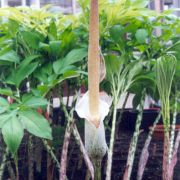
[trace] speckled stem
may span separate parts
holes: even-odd
[[[99,82],[100,76],[99,78],[100,70],[100,64],[99,45],[99,23],[98,4],[98,0],[91,0],[90,8],[90,12],[89,39],[88,59],[88,79],[89,99],[89,109],[91,116],[91,121],[94,121],[94,124],[98,126],[99,118]]]
[[[160,111],[153,124],[153,125],[152,129],[149,131],[148,136],[145,142],[140,158],[138,165],[137,180],[142,180],[143,175],[148,159],[149,155],[149,151],[148,150],[150,142],[151,142],[152,136],[154,132],[154,130],[156,126],[159,121],[161,116],[161,112]]]
[[[171,128],[172,126],[171,130],[170,139],[170,149],[169,158],[169,162],[172,158],[173,152],[174,141],[175,135],[176,124],[177,112],[177,95],[175,98],[175,106],[174,107],[173,120]]]
[[[136,146],[137,146],[138,139],[140,132],[140,127],[142,119],[143,112],[143,108],[145,99],[145,88],[142,93],[142,96],[139,108],[139,111],[136,122],[135,131],[133,135],[129,149],[127,162],[125,172],[123,178],[123,180],[130,180],[132,170],[134,159],[135,154],[136,150]]]
[[[47,140],[44,139],[42,140],[45,147],[47,151],[51,157],[54,162],[55,162],[56,166],[58,169],[59,171],[60,167],[60,164],[56,157],[56,156],[53,151],[52,147],[49,145]]]
[[[6,148],[6,150],[3,155],[2,161],[0,167],[0,180],[3,180],[3,175],[6,164],[7,157],[8,153],[8,148]]]
[[[34,172],[33,168],[34,162],[34,158],[33,143],[33,139],[32,135],[29,135],[28,144],[28,179],[34,179]]]
[[[65,180],[66,178],[66,174],[67,162],[67,158],[68,148],[70,140],[72,129],[72,125],[74,125],[70,122],[68,122],[65,133],[63,146],[61,156],[60,172],[59,180]]]
[[[113,112],[112,127],[111,131],[110,146],[108,152],[107,168],[106,173],[106,180],[110,180],[111,178],[111,172],[112,164],[113,148],[114,144],[115,130],[116,121],[117,109],[117,103],[116,101],[118,100],[115,100],[114,109],[113,107]]]
[[[92,180],[94,180],[94,168],[92,163],[90,159],[84,146],[79,133],[76,125],[74,123],[73,128],[73,134],[75,138],[77,143],[79,146],[84,158],[84,160],[86,164],[86,166],[87,166],[91,176]]]

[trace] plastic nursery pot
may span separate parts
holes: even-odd
[[[153,138],[160,139],[162,139],[163,141],[164,137],[164,126],[162,125],[156,125],[155,130],[154,128]],[[179,129],[180,131],[180,125],[176,125],[175,130],[176,133]],[[149,128],[151,131],[152,127],[152,126],[150,126]]]

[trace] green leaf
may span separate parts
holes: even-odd
[[[136,109],[140,103],[142,97],[142,93],[140,92],[134,96],[133,100],[132,104],[133,102],[133,108]]]
[[[23,97],[23,100],[22,105],[24,106],[33,108],[37,108],[41,106],[46,106],[48,104],[47,100],[40,97],[36,97],[31,95],[29,97],[25,96],[27,97]]]
[[[107,74],[107,78],[110,79],[111,79],[111,75],[118,73],[120,70],[120,66],[122,62],[121,61],[120,57],[118,57],[114,54],[110,54],[106,56],[105,57],[105,61]]]
[[[37,68],[38,64],[38,62],[31,62],[34,60],[40,57],[40,55],[31,55],[27,57],[26,57],[17,68],[18,69],[12,70],[12,71],[10,75],[7,79],[7,83],[9,83],[17,86],[18,87],[19,87],[22,81],[26,78]]]
[[[18,87],[19,87],[22,81],[26,78],[37,68],[38,64],[38,62],[34,62],[36,63],[32,63],[28,65],[24,66],[24,64],[20,65],[14,72],[12,70],[12,74],[8,77],[8,82],[12,83],[10,84],[14,84]]]
[[[63,59],[62,59],[55,61],[53,64],[53,68],[55,73],[58,74],[62,74],[66,72],[67,71],[76,69],[76,66],[72,65],[65,65],[64,61],[66,60]]]
[[[16,153],[19,147],[23,137],[24,132],[23,132],[24,130],[22,125],[20,121],[16,115],[13,115],[12,117],[8,119],[8,120],[4,125],[2,128],[2,132],[3,138],[8,148],[13,155]]]
[[[44,43],[40,42],[39,45],[39,49],[44,52],[47,52],[49,55],[50,51],[50,47],[49,44]]]
[[[56,24],[53,20],[50,24],[48,31],[48,36],[50,40],[56,40],[57,38],[57,29]]]
[[[21,34],[24,40],[29,47],[33,49],[38,49],[39,45],[41,39],[38,33],[37,32],[25,31],[21,31]]]
[[[24,68],[29,65],[32,61],[40,57],[42,55],[35,54],[34,55],[30,55],[23,60],[20,65],[19,68]]]
[[[80,61],[86,57],[87,57],[87,49],[83,48],[79,49],[74,49],[67,54],[65,58],[63,64],[64,62],[64,66],[71,65]]]
[[[0,98],[0,114],[5,112],[9,107],[9,104],[7,100],[1,97]]]
[[[117,43],[121,40],[124,33],[124,29],[123,26],[119,25],[114,25],[114,26],[110,28],[109,33],[110,31],[110,36],[113,40],[113,41]]]
[[[8,119],[12,116],[9,114],[0,114],[0,127],[1,129],[6,122],[7,120],[8,122]]]
[[[48,93],[48,91],[53,87],[50,85],[38,85],[37,87],[38,92],[37,92],[36,90],[36,94],[39,94],[37,93],[39,92],[41,96],[43,96]]]
[[[19,62],[19,58],[16,52],[12,50],[10,51],[3,53],[5,54],[0,54],[0,61],[7,61],[16,63]]]
[[[75,71],[73,71],[69,70],[71,71],[66,71],[63,75],[60,80],[61,82],[65,80],[66,79],[77,77],[79,76],[79,73]]]
[[[146,29],[138,29],[135,35],[136,38],[139,43],[145,43],[146,41],[147,36],[148,38],[148,33]]]
[[[50,45],[50,54],[57,59],[59,57],[60,53],[61,41],[50,41],[49,45],[50,43],[49,47]]]
[[[35,111],[29,110],[25,110],[27,111],[20,111],[19,113],[21,121],[22,122],[24,126],[27,131],[36,136],[41,138],[50,139],[50,140],[52,139],[52,135],[51,128],[48,122],[45,118]]]
[[[76,67],[71,64],[74,64],[84,59],[87,55],[87,49],[83,48],[79,49],[74,49],[67,54],[65,58],[61,59],[58,60],[53,63],[53,68],[55,73],[58,74],[63,74],[65,71],[70,70],[74,70],[75,68]]]
[[[11,96],[13,94],[11,89],[0,89],[0,94],[2,95]]]

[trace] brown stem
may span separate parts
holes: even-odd
[[[170,180],[169,177],[168,168],[169,170],[169,164],[168,160],[169,156],[169,136],[167,131],[164,135],[164,143],[163,158],[163,167],[162,176],[163,180]]]
[[[150,130],[147,138],[144,145],[140,158],[138,165],[137,180],[141,180],[143,176],[144,170],[148,160],[149,154],[149,150],[148,152],[149,145],[151,141],[154,130],[161,116],[161,112],[159,112],[159,113],[155,121],[154,121],[152,129]]]
[[[50,154],[51,153],[47,153],[47,180],[53,180],[53,173],[54,169],[53,160]],[[53,146],[51,145],[51,141],[47,141],[49,147]]]
[[[8,162],[7,165],[8,172],[10,176],[10,179],[12,180],[16,180],[16,176],[13,169],[11,162]]]
[[[73,133],[78,145],[80,146],[80,149],[83,155],[86,165],[87,166],[91,176],[92,180],[94,180],[94,170],[93,165],[89,157],[82,141],[76,125],[74,123],[73,128]]]
[[[68,122],[65,133],[63,147],[61,155],[61,160],[60,169],[60,173],[59,180],[65,180],[66,178],[66,174],[67,158],[68,148],[70,140],[71,133],[72,129],[72,125],[74,125],[72,123]]]
[[[175,165],[176,167],[177,161],[177,154],[180,142],[180,130],[179,130],[176,138],[174,148],[172,157],[169,167],[169,176],[172,180],[173,179],[174,169]]]

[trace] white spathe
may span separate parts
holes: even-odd
[[[100,98],[99,99],[99,103],[100,109],[99,107],[100,113],[100,119],[99,126],[97,127],[90,121],[91,117],[91,115],[89,112],[89,94],[87,91],[87,93],[83,95],[83,96],[77,103],[75,109],[80,118],[84,118],[86,120],[85,123],[85,147],[90,157],[95,158],[102,158],[105,154],[107,150],[107,146],[105,136],[104,122],[103,124],[104,119],[108,114],[110,105]]]

